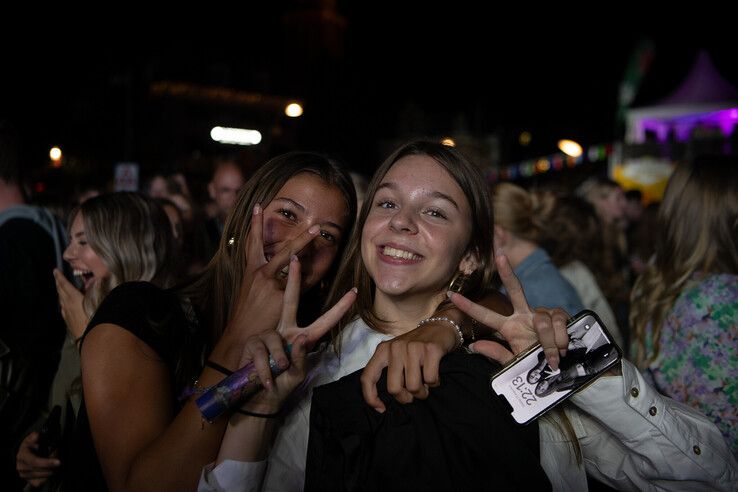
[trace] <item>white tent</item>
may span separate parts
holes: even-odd
[[[738,90],[719,73],[706,51],[700,51],[690,73],[678,88],[668,97],[652,106],[629,109],[626,115],[626,143],[642,143],[646,141],[646,132],[653,132],[662,143],[672,137],[679,141],[688,141],[694,128],[699,126],[718,129],[727,137],[738,123]]]

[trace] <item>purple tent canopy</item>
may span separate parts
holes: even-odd
[[[702,50],[698,55],[690,72],[683,82],[672,94],[653,106],[634,108],[628,111],[626,119],[627,124],[626,139],[627,143],[642,143],[646,141],[646,132],[653,132],[660,141],[667,141],[672,134],[678,141],[688,140],[695,128],[719,130],[725,136],[729,136],[738,122],[738,90],[729,83],[717,70],[707,52]]]

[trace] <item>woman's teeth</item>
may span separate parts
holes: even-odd
[[[89,270],[74,269],[73,271],[73,275],[76,276],[81,276],[86,277],[84,276],[89,276],[93,275],[91,271]]]
[[[391,257],[401,259],[416,260],[420,260],[421,256],[410,252],[394,248],[387,246],[385,246],[383,250],[383,254]]]

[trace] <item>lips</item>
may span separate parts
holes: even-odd
[[[387,261],[403,263],[416,263],[422,260],[423,256],[404,247],[400,247],[399,245],[392,245],[387,244],[379,246],[380,257],[384,260]]]
[[[84,290],[87,291],[95,281],[94,273],[90,270],[74,268],[73,273],[74,277],[81,277],[81,280],[84,286]]]

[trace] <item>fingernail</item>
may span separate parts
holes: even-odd
[[[379,413],[383,413],[387,410],[386,409],[385,407],[374,407],[374,410],[378,412]]]
[[[271,389],[272,385],[272,383],[271,379],[268,379],[264,381],[263,386],[267,389]]]
[[[356,287],[354,287],[350,290],[352,291],[357,294],[358,294],[358,288]]]
[[[311,226],[308,230],[309,233],[313,235],[317,234],[319,232],[320,228],[320,226],[316,224],[316,225]]]
[[[288,367],[289,365],[289,360],[285,358],[281,358],[278,363],[280,367],[281,368],[283,369]]]
[[[298,262],[299,260],[297,256],[298,255],[291,255],[290,260],[292,262]]]
[[[559,353],[561,357],[564,357],[566,354],[566,349],[559,349]]]
[[[253,211],[253,215],[258,215],[261,213],[261,209],[260,204],[257,203],[254,207]]]
[[[452,296],[453,292],[449,290],[446,293],[447,297],[450,299]]]
[[[476,353],[475,347],[475,343],[471,343],[473,344],[469,344],[468,347],[467,347],[470,352]]]

